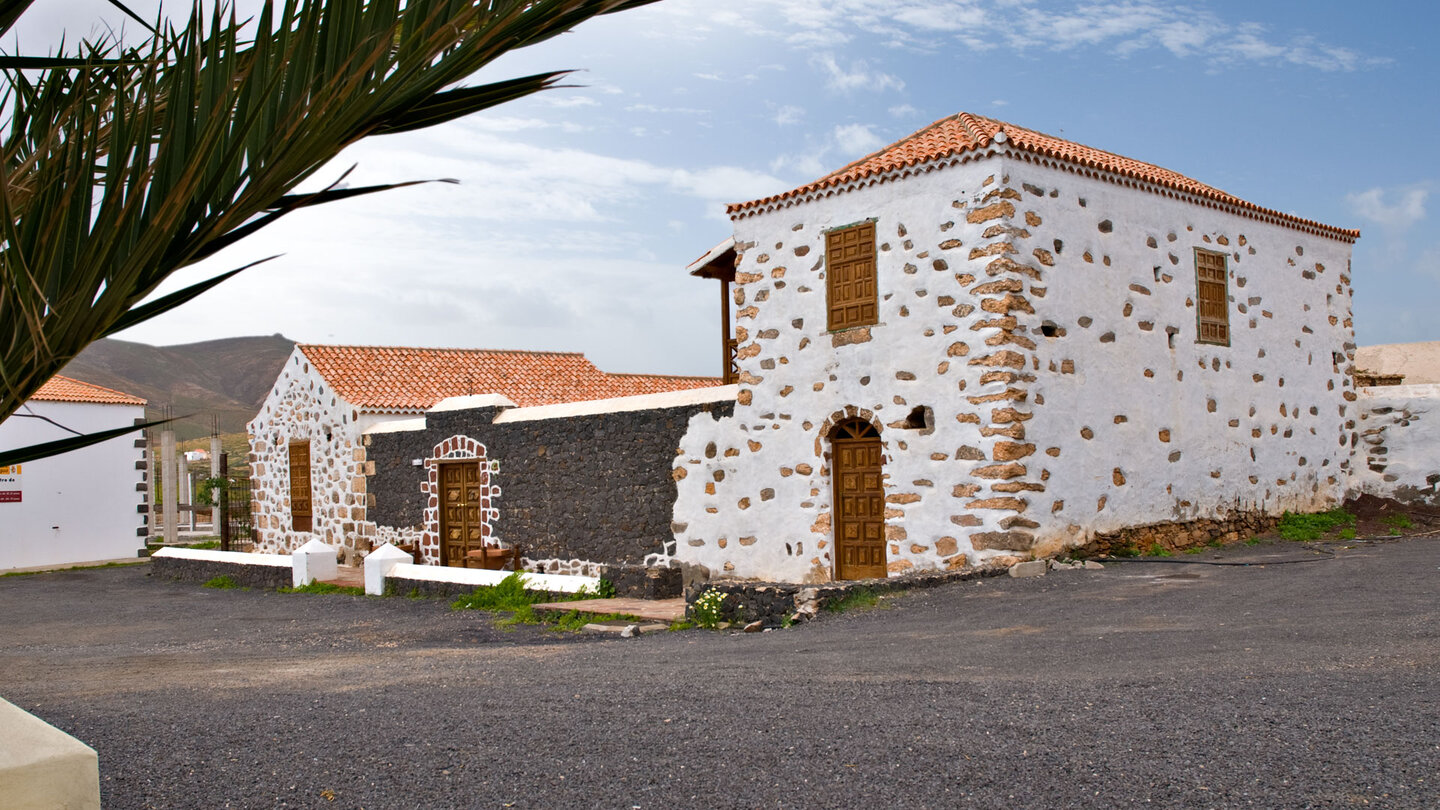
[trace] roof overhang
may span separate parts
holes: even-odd
[[[737,256],[734,238],[730,237],[718,244],[692,263],[686,268],[690,275],[702,278],[710,278],[733,281]]]

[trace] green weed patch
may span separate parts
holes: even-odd
[[[1294,541],[1315,541],[1330,530],[1355,525],[1356,516],[1342,509],[1335,509],[1325,512],[1309,514],[1284,513],[1278,525],[1278,532],[1283,539]]]

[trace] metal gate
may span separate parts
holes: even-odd
[[[228,474],[228,454],[221,453],[221,476],[227,480],[227,485],[218,488],[218,510],[222,518],[218,521],[221,540],[221,551],[252,551],[256,539],[251,514],[250,478],[230,478]]]

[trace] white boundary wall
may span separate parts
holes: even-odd
[[[1440,384],[1409,385],[1368,387],[1360,389],[1361,418],[1351,487],[1354,494],[1367,494],[1435,507],[1440,505]]]

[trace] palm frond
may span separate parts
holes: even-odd
[[[114,42],[86,43],[65,58],[82,60],[35,75],[0,64],[6,83],[0,104],[10,115],[0,126],[0,418],[4,419],[93,340],[175,307],[214,286],[233,272],[146,304],[168,276],[294,211],[403,184],[300,194],[293,192],[347,146],[367,136],[425,128],[554,86],[565,70],[468,87],[461,86],[470,76],[511,50],[549,39],[595,16],[645,5],[655,0],[405,0],[293,0],[265,3],[254,21],[238,19],[233,7],[221,1],[208,12],[195,0],[183,26],[160,24],[145,44],[127,49]],[[0,0],[0,32],[31,4],[25,0]]]

